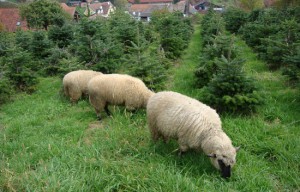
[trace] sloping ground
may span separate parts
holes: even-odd
[[[61,88],[61,80],[57,78],[42,78],[37,92],[31,95],[17,95],[15,102],[0,106],[0,191],[296,191],[300,190],[299,167],[300,156],[299,123],[299,100],[296,96],[296,91],[285,85],[282,77],[279,72],[269,72],[244,43],[239,41],[240,48],[244,57],[248,59],[245,69],[257,78],[266,102],[254,116],[238,117],[222,116],[223,126],[235,145],[241,145],[241,150],[237,157],[237,164],[234,168],[232,177],[228,180],[221,179],[219,172],[214,169],[207,158],[200,153],[190,152],[180,158],[176,153],[177,145],[175,141],[165,144],[161,142],[155,144],[151,141],[144,110],[140,110],[133,114],[120,107],[111,107],[113,118],[105,117],[101,123],[97,122],[94,111],[87,101],[81,100],[77,105],[72,105],[58,94]],[[201,55],[199,29],[198,27],[185,54],[182,61],[171,70],[169,89],[183,93],[190,96],[196,97],[199,90],[192,88],[193,72]]]

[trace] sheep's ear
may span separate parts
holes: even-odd
[[[238,152],[239,151],[241,147],[239,146],[237,147],[235,147],[236,152]]]
[[[216,154],[208,154],[207,156],[212,158],[216,158]]]

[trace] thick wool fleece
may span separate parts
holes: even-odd
[[[90,102],[95,109],[98,116],[100,116],[100,112],[109,104],[116,105],[125,105],[126,109],[132,110],[140,108],[146,108],[148,100],[154,93],[146,87],[146,85],[139,79],[128,75],[122,74],[108,74],[95,77],[88,83],[88,93],[90,98]]]
[[[90,70],[76,70],[78,71],[74,71],[70,72],[64,76],[63,81],[64,92],[67,97],[69,97],[72,102],[76,102],[82,95],[83,94],[87,94],[87,85],[90,80],[91,79],[96,76],[101,75],[103,73]]]
[[[156,141],[161,137],[166,141],[170,138],[174,138],[178,140],[180,151],[184,152],[191,148],[197,150],[203,150],[205,154],[209,155],[213,154],[218,158],[211,158],[212,164],[218,169],[220,169],[218,162],[218,160],[222,160],[226,166],[232,166],[235,164],[236,150],[233,146],[230,139],[223,131],[221,125],[221,120],[215,110],[204,104],[194,99],[175,92],[166,91],[157,93],[149,99],[147,107],[147,119],[153,140]]]

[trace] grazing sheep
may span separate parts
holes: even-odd
[[[89,80],[98,75],[103,75],[101,74],[103,73],[90,70],[76,70],[78,71],[74,71],[70,72],[64,76],[63,81],[64,92],[66,96],[70,98],[71,102],[75,102],[78,101],[82,94],[87,94],[87,85],[89,81]]]
[[[148,100],[154,93],[146,87],[144,83],[139,79],[128,75],[120,74],[108,74],[95,77],[88,83],[88,91],[90,102],[93,106],[97,114],[98,119],[101,120],[100,113],[104,108],[108,116],[110,113],[108,109],[108,104],[117,105],[124,105],[129,110],[134,110],[138,108],[146,108]]]
[[[170,138],[174,138],[178,140],[180,150],[179,154],[188,150],[189,149],[201,150],[210,157],[211,162],[215,167],[221,171],[223,177],[230,177],[232,168],[236,162],[236,154],[238,148],[233,147],[231,140],[223,131],[221,125],[221,121],[215,110],[204,104],[196,100],[175,92],[166,91],[157,93],[149,99],[147,106],[147,119],[153,140],[157,141],[161,136],[165,142]]]

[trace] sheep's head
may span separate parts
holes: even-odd
[[[236,162],[236,153],[239,149],[239,147],[235,147],[229,146],[231,147],[222,148],[222,150],[216,150],[216,152],[208,155],[210,158],[211,162],[217,169],[221,171],[221,173],[222,177],[227,178],[231,176],[231,169],[234,165]]]

